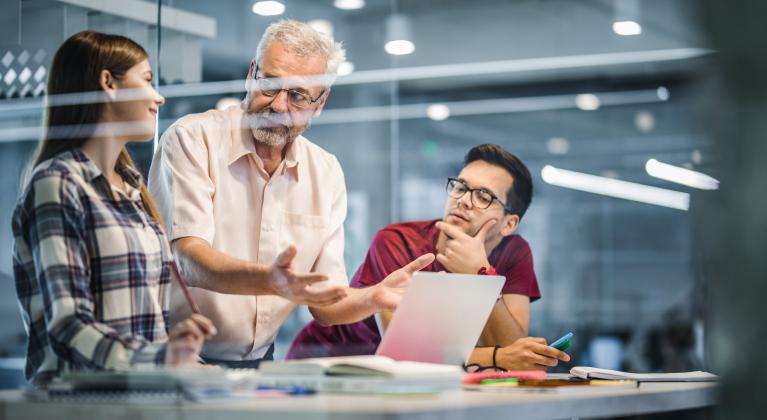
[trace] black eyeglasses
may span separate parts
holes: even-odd
[[[514,214],[514,211],[510,208],[491,192],[484,188],[472,189],[464,181],[454,178],[448,178],[447,183],[446,190],[449,196],[455,199],[459,199],[469,192],[472,205],[480,209],[487,209],[492,205],[493,201],[497,201],[503,208],[508,213]]]
[[[323,89],[319,96],[314,100],[307,92],[303,92],[294,88],[284,88],[280,82],[270,78],[266,78],[262,76],[258,76],[259,67],[257,65],[254,77],[256,84],[256,86],[261,94],[268,97],[276,97],[281,91],[285,91],[287,94],[289,104],[296,108],[306,108],[320,100],[325,93],[325,89]]]

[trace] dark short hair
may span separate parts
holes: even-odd
[[[506,206],[513,210],[511,214],[517,214],[521,219],[532,201],[533,187],[532,178],[528,169],[524,163],[513,154],[504,149],[500,146],[495,144],[482,144],[471,149],[466,155],[464,159],[464,167],[475,161],[481,160],[500,167],[504,169],[512,176],[513,180],[511,188],[507,191]]]

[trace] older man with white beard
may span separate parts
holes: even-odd
[[[395,307],[411,274],[431,263],[435,256],[427,254],[388,276],[378,286],[365,289],[348,289],[343,257],[344,245],[343,223],[346,215],[346,193],[343,173],[336,157],[301,136],[313,117],[319,115],[330,93],[330,83],[345,55],[342,46],[302,22],[282,21],[270,25],[261,39],[247,75],[247,94],[241,106],[186,116],[174,123],[163,135],[149,173],[149,189],[155,197],[182,272],[202,313],[212,320],[220,333],[206,344],[201,355],[206,362],[232,367],[257,367],[261,360],[272,358],[273,342],[280,326],[297,304],[307,304],[316,320],[325,325],[352,323]],[[183,319],[190,313],[181,291],[174,289],[171,299],[171,319]]]

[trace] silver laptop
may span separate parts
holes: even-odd
[[[501,276],[473,275],[428,272],[419,272],[414,274],[397,309],[387,329],[375,354],[389,357],[396,360],[402,360],[459,365],[465,363],[474,348],[486,322],[505,282],[505,278]]]

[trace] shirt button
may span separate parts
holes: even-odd
[[[271,231],[271,226],[266,224],[262,226],[262,230],[265,232],[267,232]]]

